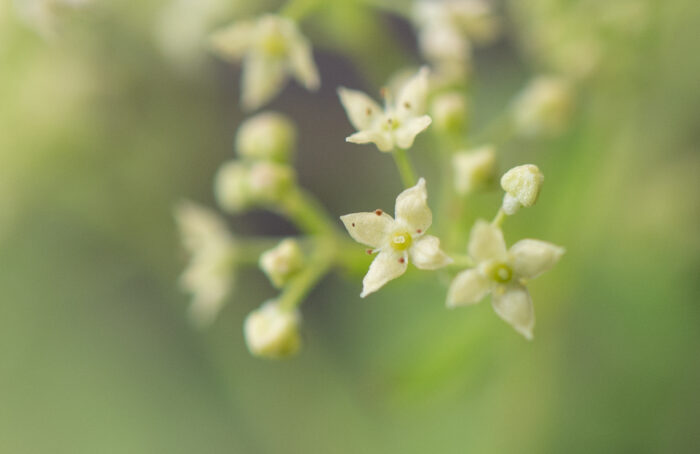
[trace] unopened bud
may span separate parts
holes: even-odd
[[[503,209],[506,214],[511,215],[515,213],[521,206],[530,207],[536,202],[544,179],[543,175],[537,166],[530,164],[515,167],[506,172],[501,179],[501,186],[506,193],[503,200]]]
[[[457,92],[448,92],[435,97],[432,104],[431,113],[436,128],[443,132],[454,134],[458,134],[464,131],[467,125],[468,117],[468,112],[467,103],[463,95]]]
[[[551,76],[542,76],[531,81],[518,98],[514,106],[514,120],[516,128],[519,134],[530,137],[541,135],[552,135],[562,132],[567,125],[573,108],[573,100],[572,89],[569,83],[562,78]]]
[[[244,209],[250,204],[251,198],[249,187],[250,171],[247,165],[238,161],[229,161],[221,166],[218,171],[214,183],[214,191],[218,204],[225,210],[231,212],[238,212]]]
[[[295,127],[287,117],[281,114],[272,112],[265,112],[251,118],[242,123],[238,130],[236,140],[236,149],[241,157],[254,160],[264,160],[284,163],[290,161],[295,148],[296,134]]]
[[[465,195],[485,186],[493,178],[496,166],[496,154],[495,149],[492,145],[487,145],[476,149],[456,152],[453,158],[454,180],[454,186],[455,190],[458,194]]]
[[[262,254],[259,261],[259,266],[276,287],[282,287],[303,267],[303,253],[297,241],[290,238],[282,241],[274,248]]]
[[[244,323],[244,334],[246,343],[250,353],[256,356],[271,358],[280,358],[293,355],[299,351],[301,344],[299,329],[301,318],[297,310],[291,311],[281,308],[275,300],[267,302],[261,307],[248,315]]]
[[[257,162],[252,165],[250,169],[249,180],[249,189],[252,201],[256,203],[268,204],[278,202],[288,193],[289,189],[293,186],[295,179],[293,170],[289,166],[266,162]]]

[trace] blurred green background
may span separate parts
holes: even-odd
[[[259,272],[247,270],[229,304],[209,332],[193,331],[185,318],[187,298],[176,285],[185,261],[172,217],[172,207],[184,197],[214,206],[210,181],[219,163],[232,156],[233,133],[243,116],[238,107],[238,69],[204,54],[174,62],[153,37],[165,2],[101,2],[65,15],[58,38],[47,41],[18,20],[11,2],[0,2],[0,453],[329,453],[698,452],[700,448],[700,236],[700,54],[697,50],[700,4],[692,0],[624,1],[642,11],[641,25],[607,12],[617,2],[542,0],[509,5],[505,35],[494,47],[476,51],[474,123],[484,125],[532,74],[553,64],[545,49],[528,46],[544,30],[558,28],[598,43],[603,55],[597,73],[582,83],[577,114],[568,133],[555,140],[516,144],[503,150],[501,169],[526,162],[538,163],[547,179],[539,204],[507,221],[506,241],[535,236],[567,247],[567,255],[556,269],[530,285],[538,318],[535,341],[528,343],[496,317],[488,304],[452,311],[444,310],[445,285],[420,272],[366,300],[359,300],[360,277],[329,276],[303,305],[305,348],[298,358],[277,363],[253,358],[246,351],[241,330],[243,317],[275,293]],[[419,63],[409,25],[388,11],[406,11],[407,2],[330,1],[301,25],[315,44],[324,88],[312,95],[293,84],[270,107],[292,115],[300,130],[298,167],[302,184],[320,197],[333,215],[380,207],[390,209],[400,185],[390,159],[372,149],[344,143],[351,130],[334,92],[341,83],[376,93],[381,82],[404,63]],[[229,220],[236,232],[288,233],[291,226],[271,215],[255,213]],[[232,0],[215,24],[276,5]],[[491,216],[500,202],[498,193],[475,196],[474,215]],[[435,179],[429,143],[420,140],[412,154],[419,166]]]

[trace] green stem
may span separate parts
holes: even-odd
[[[505,212],[500,207],[496,215],[492,221],[492,225],[493,225],[500,228],[507,217]]]
[[[468,255],[460,254],[448,254],[451,259],[452,257],[453,261],[449,266],[451,267],[464,268],[468,268],[476,266],[475,262]]]
[[[411,163],[407,155],[406,150],[401,149],[397,149],[391,152],[393,157],[401,178],[403,184],[405,188],[413,187],[416,183],[415,174]]]
[[[286,195],[282,201],[280,209],[284,215],[294,222],[298,229],[307,234],[332,235],[336,235],[336,224],[327,213],[325,209],[318,200],[309,193],[300,188],[291,189]]]
[[[336,242],[331,238],[319,238],[317,245],[310,257],[307,266],[288,283],[278,300],[280,307],[290,311],[297,308],[315,285],[329,270],[333,263],[333,259],[336,254]]]

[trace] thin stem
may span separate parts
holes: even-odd
[[[292,310],[298,307],[318,281],[328,272],[333,262],[333,258],[336,253],[336,245],[332,238],[320,238],[318,244],[309,258],[309,261],[306,267],[290,281],[277,301],[283,309]]]
[[[300,188],[297,188],[290,191],[283,200],[280,208],[283,214],[290,218],[300,230],[307,234],[336,235],[336,224],[330,217],[323,206],[314,196]]]
[[[393,157],[401,178],[403,184],[405,188],[408,188],[414,186],[416,181],[415,177],[415,173],[412,165],[409,159],[405,150],[401,149],[396,149],[391,153]]]
[[[492,221],[492,225],[493,225],[500,228],[502,225],[507,216],[506,215],[506,214],[501,207],[499,209],[496,215]]]
[[[476,265],[472,258],[467,255],[461,254],[448,254],[453,261],[449,266],[451,267],[464,268],[468,268],[476,266]]]

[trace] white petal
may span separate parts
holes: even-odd
[[[384,132],[372,130],[362,130],[346,138],[346,141],[352,143],[361,144],[374,143],[381,152],[388,152],[394,149],[392,138],[390,134]]]
[[[416,136],[423,131],[430,125],[432,121],[431,117],[427,115],[424,115],[420,117],[404,120],[400,127],[395,132],[396,143],[399,148],[406,149],[410,148],[413,144]]]
[[[409,250],[410,261],[419,269],[432,270],[441,268],[451,263],[452,259],[445,254],[440,248],[440,241],[437,237],[430,235],[425,235],[415,241]]]
[[[412,230],[411,234],[422,234],[429,228],[432,222],[432,213],[427,203],[427,192],[425,178],[421,178],[416,185],[403,191],[396,199],[395,214],[397,221],[404,223]]]
[[[558,246],[548,242],[531,239],[524,239],[514,244],[509,251],[511,265],[515,274],[520,277],[528,279],[534,278],[552,268],[559,260],[565,252],[564,248]]]
[[[505,242],[501,229],[484,220],[477,220],[471,232],[468,248],[469,255],[478,263],[490,260],[498,260],[505,261],[506,257],[506,249]]]
[[[244,61],[243,73],[241,82],[242,86],[242,103],[245,109],[252,110],[257,108],[268,102],[282,89],[286,76],[284,62],[276,58],[267,57],[257,52],[254,52],[247,55]]]
[[[502,208],[506,215],[514,215],[522,206],[518,199],[508,193],[505,193],[503,199],[502,204]]]
[[[352,125],[359,131],[370,129],[377,119],[382,115],[383,111],[377,103],[364,93],[343,87],[339,87],[338,92],[341,102]]]
[[[381,252],[376,256],[363,280],[363,290],[360,296],[363,298],[372,293],[378,290],[389,281],[402,275],[406,270],[408,261],[405,253],[395,251],[390,249]]]
[[[320,85],[320,80],[317,68],[313,58],[311,46],[303,36],[299,35],[296,40],[290,44],[289,55],[289,63],[295,78],[309,90],[317,90]]]
[[[386,241],[387,236],[391,229],[394,222],[391,216],[379,210],[374,212],[364,212],[345,215],[340,218],[352,238],[356,241],[374,248],[381,247]]]
[[[216,212],[193,202],[187,201],[183,201],[176,207],[175,216],[182,240],[185,247],[189,253],[194,254],[202,250],[212,248],[217,248],[221,245],[230,243],[233,241],[224,221]]]
[[[542,173],[537,166],[530,164],[515,167],[511,169],[502,176],[501,181],[502,188],[524,206],[528,207],[532,206],[536,202],[543,183],[544,177]]]
[[[479,302],[492,290],[492,281],[475,269],[471,269],[459,273],[452,282],[448,291],[447,300],[447,305],[451,307],[474,304]]]
[[[210,38],[210,42],[213,50],[223,57],[230,60],[237,60],[243,57],[244,53],[248,50],[252,43],[252,39],[256,24],[252,21],[241,21],[233,24],[212,34]]]
[[[426,100],[429,86],[428,82],[429,68],[425,66],[418,71],[418,73],[406,82],[398,94],[397,103],[395,107],[398,114],[399,119],[403,119],[414,118],[424,114],[426,110]]]
[[[494,291],[492,299],[492,304],[495,311],[501,318],[513,326],[513,328],[529,340],[533,338],[533,330],[535,322],[534,309],[529,293],[524,286],[516,284],[517,285],[501,286],[497,287]]]

